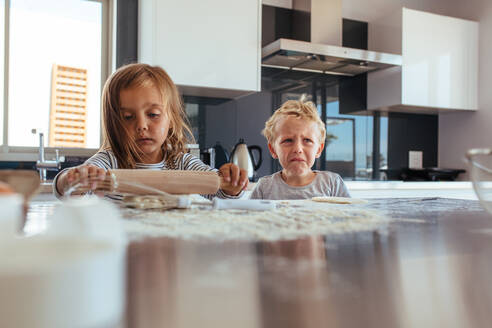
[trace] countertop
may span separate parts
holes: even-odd
[[[405,181],[394,180],[382,181],[358,181],[344,180],[345,183],[352,197],[359,198],[416,197],[433,197],[452,198],[477,200],[472,183],[469,181]],[[256,183],[249,183],[248,187],[247,194],[253,190]]]
[[[134,240],[128,244],[127,287],[127,308],[125,320],[128,327],[342,327],[489,327],[492,307],[492,216],[484,212],[477,201],[436,198],[420,198],[404,199],[371,199],[366,208],[380,211],[392,219],[384,228],[367,231],[305,236],[290,240],[266,241],[257,240],[243,241],[188,240],[179,238],[157,237]],[[33,202],[28,212],[26,226],[27,230],[42,230],[57,203]]]
[[[345,183],[350,192],[352,197],[361,198],[374,198],[397,197],[440,197],[466,199],[477,199],[473,190],[472,182],[468,181],[447,181],[425,182],[410,182],[394,180],[388,181],[356,181],[344,180]],[[42,194],[52,193],[53,189],[51,181],[41,183],[37,193]],[[257,183],[249,182],[246,193],[249,194],[254,188]]]

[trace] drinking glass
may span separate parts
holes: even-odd
[[[468,163],[470,175],[475,192],[483,207],[492,215],[492,149],[482,148],[477,148],[475,149],[471,149],[467,151],[466,156]]]

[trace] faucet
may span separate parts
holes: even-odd
[[[56,160],[45,160],[44,137],[44,133],[39,133],[39,158],[36,164],[36,168],[40,171],[40,179],[42,182],[46,182],[46,174],[47,170],[58,170],[61,168],[61,164],[59,156],[59,151],[60,150],[56,149]]]

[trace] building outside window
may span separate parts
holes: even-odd
[[[42,132],[45,136],[45,146],[93,149],[99,148],[101,139],[100,120],[100,103],[102,83],[107,78],[110,64],[110,29],[108,9],[110,1],[100,0],[12,0],[2,3],[1,27],[7,26],[6,31],[1,30],[2,51],[7,60],[0,60],[2,75],[8,77],[0,80],[7,83],[2,87],[1,143],[6,152],[17,151],[34,152],[39,143],[38,133]]]

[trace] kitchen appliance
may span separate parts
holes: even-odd
[[[204,163],[208,165],[213,168],[217,167],[216,166],[215,161],[215,149],[213,147],[209,148],[200,150],[200,160]]]
[[[402,66],[402,57],[399,55],[351,48],[342,46],[342,0],[293,0],[293,6],[294,12],[300,12],[302,16],[310,15],[310,22],[307,26],[291,27],[296,30],[307,30],[309,35],[307,39],[311,42],[280,38],[271,43],[264,46],[262,50],[262,67],[281,68],[295,71],[316,72],[336,75],[351,76],[396,66]],[[292,19],[293,26],[298,22],[305,23],[305,21]]]
[[[230,156],[228,151],[223,147],[219,141],[218,140],[213,148],[215,151],[215,168],[219,169],[223,164],[229,163],[230,159]]]
[[[247,146],[243,138],[241,138],[234,148],[231,154],[230,162],[235,164],[241,168],[246,170],[248,177],[250,181],[255,181],[257,177],[255,173],[261,165],[262,161],[262,151],[261,147],[257,145]],[[254,149],[259,154],[257,160],[253,154],[253,153]]]
[[[228,152],[217,140],[215,146],[208,148],[200,150],[200,158],[202,162],[208,165],[213,168],[219,169],[223,165],[229,162],[230,157]]]
[[[454,181],[460,173],[464,173],[466,171],[462,169],[447,169],[432,167],[427,168],[419,169],[413,169],[407,168],[402,170],[400,174],[400,179],[404,181]]]
[[[199,144],[187,144],[186,147],[189,153],[195,157],[200,158],[200,151]]]

